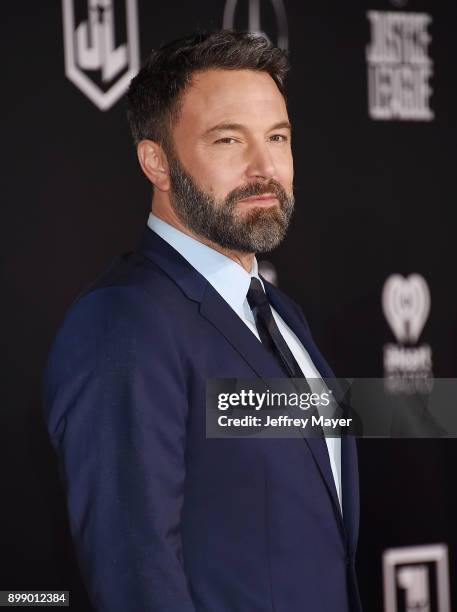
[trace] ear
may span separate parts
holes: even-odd
[[[161,146],[156,142],[149,140],[141,140],[137,146],[137,156],[142,170],[151,183],[158,189],[165,192],[170,190],[170,184],[168,164],[166,156]]]

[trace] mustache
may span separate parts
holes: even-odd
[[[288,197],[286,192],[280,183],[273,179],[271,179],[267,182],[258,182],[249,184],[235,189],[230,192],[226,198],[226,205],[234,205],[239,201],[249,197],[258,196],[268,193],[271,193],[277,197],[281,204]]]

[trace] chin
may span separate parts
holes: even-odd
[[[269,218],[270,217],[277,217],[281,210],[281,207],[279,203],[275,203],[267,206],[259,204],[260,205],[253,204],[246,206],[237,206],[235,209],[238,215],[244,218],[255,217]]]

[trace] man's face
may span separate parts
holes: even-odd
[[[171,182],[171,204],[179,219],[194,232],[226,248],[249,253],[269,252],[280,243],[286,232],[294,206],[293,189],[293,165],[288,117],[284,99],[273,80],[267,73],[248,70],[209,70],[194,75],[191,84],[184,93],[179,117],[172,129],[172,151],[168,151]]]

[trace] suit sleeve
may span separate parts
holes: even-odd
[[[66,491],[70,525],[81,569],[94,609],[99,612],[194,612],[185,577],[180,532],[180,522],[185,474],[185,431],[188,406],[185,369],[170,317],[151,308],[152,302],[136,289],[120,288],[106,288],[96,290],[80,299],[69,313],[53,345],[45,375],[45,410],[48,429],[57,454]]]

